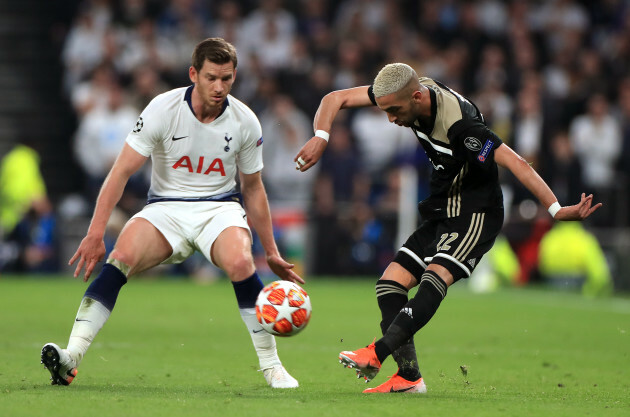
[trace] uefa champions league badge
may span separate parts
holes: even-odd
[[[480,151],[482,148],[481,142],[476,138],[474,137],[466,137],[464,140],[464,144],[469,150],[474,152],[476,151]]]
[[[142,116],[140,116],[137,121],[134,127],[133,132],[134,133],[138,133],[142,130],[144,123],[143,125],[143,120]]]

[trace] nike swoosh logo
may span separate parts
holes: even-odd
[[[264,329],[259,329],[261,330],[254,330],[251,332],[255,333],[258,333],[264,331]]]
[[[175,141],[183,139],[189,137],[187,136],[183,136],[181,137],[173,137],[172,140]]]
[[[76,322],[91,322],[91,320],[84,319],[80,319],[76,318],[75,321]]]
[[[390,392],[405,392],[410,390],[414,388],[412,387],[396,390],[395,391],[393,387],[392,387],[390,388]]]

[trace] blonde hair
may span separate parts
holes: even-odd
[[[407,86],[413,79],[418,80],[418,76],[414,69],[408,65],[403,63],[393,63],[387,65],[381,69],[375,78],[373,84],[373,93],[376,98],[382,97],[386,95],[398,92]]]

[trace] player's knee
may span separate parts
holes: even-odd
[[[382,282],[380,281],[388,280],[385,276],[385,274],[384,274],[380,276],[377,280],[375,284],[377,286]]]
[[[393,281],[403,286],[408,290],[409,290],[418,284],[418,280],[406,269],[400,265],[394,262],[392,262],[386,269],[375,285],[377,286],[384,281]]]
[[[121,251],[114,249],[110,254],[107,263],[111,264],[119,269],[124,275],[128,277],[132,269],[135,264],[133,257],[128,255]]]
[[[242,279],[251,275],[255,269],[253,260],[252,255],[244,254],[240,256],[235,256],[223,261],[221,267],[230,278]]]
[[[432,271],[448,286],[452,285],[456,280],[454,276],[445,266],[433,263],[428,266],[427,271]]]

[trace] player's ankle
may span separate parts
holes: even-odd
[[[375,352],[378,359],[381,364],[382,364],[387,357],[392,353],[389,347],[381,340],[375,342]]]
[[[260,369],[263,370],[271,368],[275,366],[280,366],[282,365],[280,360],[278,359],[280,358],[274,358],[276,359],[272,359],[262,360],[262,359],[259,361]]]
[[[414,382],[421,378],[421,373],[417,370],[403,370],[399,369],[398,373],[398,377],[399,376],[407,381]]]

